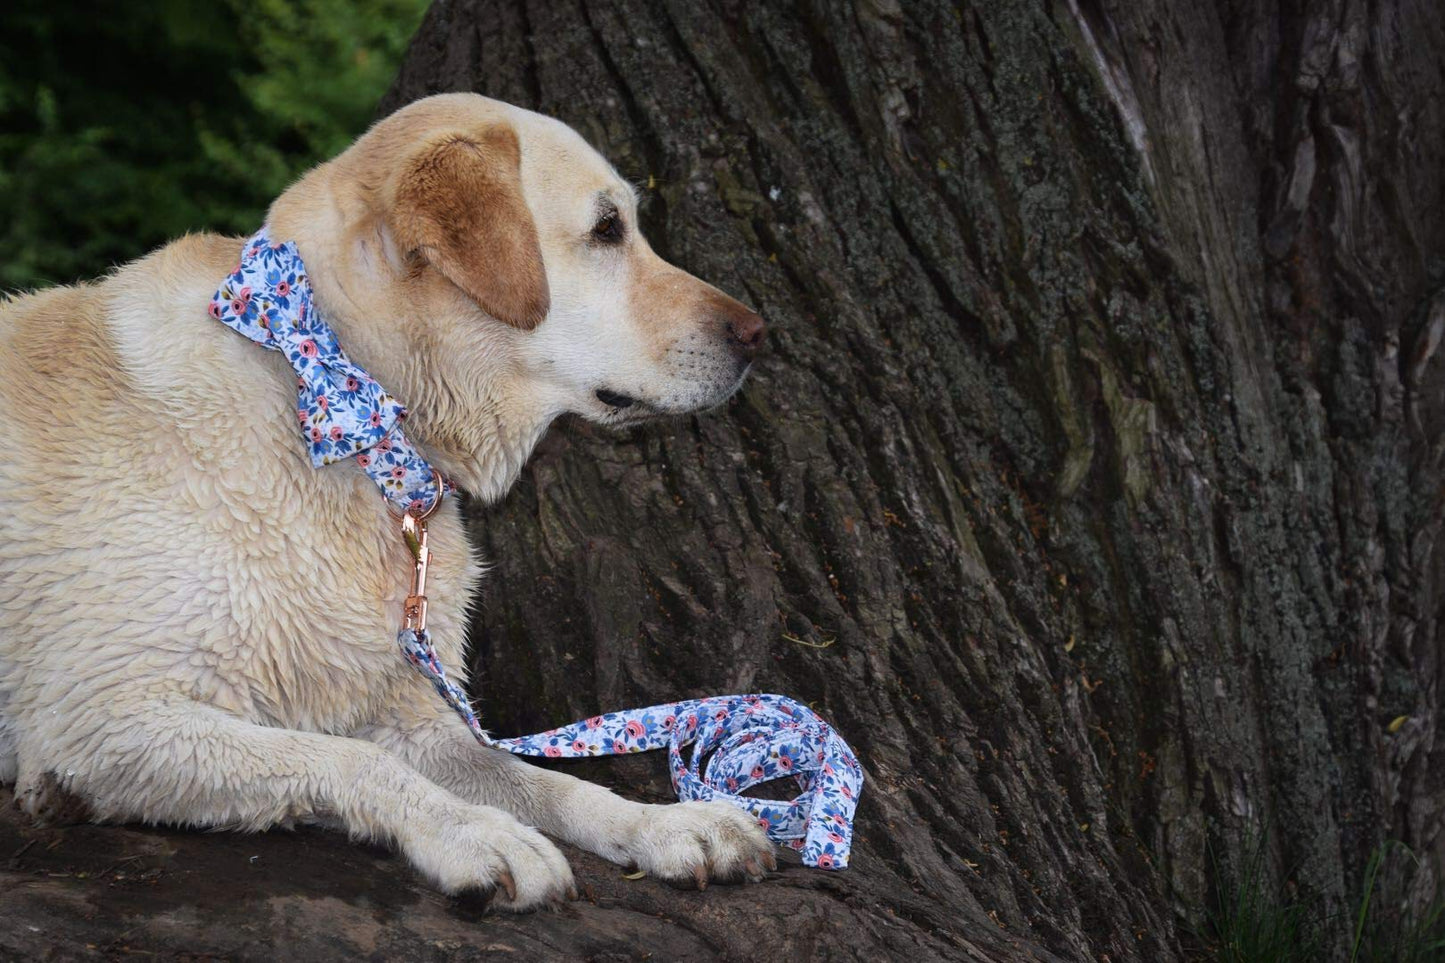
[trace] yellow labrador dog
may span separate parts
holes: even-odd
[[[751,817],[723,802],[646,806],[482,746],[399,654],[395,640],[412,565],[383,497],[352,461],[313,470],[295,426],[296,380],[284,357],[239,337],[207,314],[210,298],[240,258],[241,239],[202,235],[179,240],[97,282],[21,296],[0,304],[0,761],[0,783],[14,783],[17,804],[43,822],[64,798],[82,800],[93,818],[257,829],[301,818],[340,822],[352,836],[391,841],[442,891],[495,890],[497,904],[522,911],[576,894],[569,863],[543,833],[668,880],[755,879],[774,864],[770,843]],[[658,258],[639,233],[634,192],[582,138],[561,122],[478,96],[454,94],[421,100],[381,122],[341,156],[313,170],[275,201],[267,218],[272,238],[298,242],[321,310],[349,355],[411,409],[406,432],[432,463],[464,489],[490,500],[504,495],[551,420],[568,411],[608,426],[715,406],[737,389],[763,337],[763,321],[736,301]],[[444,663],[461,673],[465,614],[479,575],[453,499],[429,525],[434,556],[429,627]]]

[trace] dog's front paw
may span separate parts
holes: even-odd
[[[648,807],[639,822],[627,854],[636,866],[650,875],[676,883],[687,883],[703,890],[710,881],[731,882],[762,879],[766,870],[777,869],[773,845],[754,818],[736,807],[724,802],[688,802]]]
[[[454,895],[477,890],[491,894],[490,905],[519,913],[577,898],[571,867],[558,848],[545,837],[501,811],[479,806],[469,806],[461,818],[441,820],[436,825],[411,824],[402,846],[414,865],[444,892]]]

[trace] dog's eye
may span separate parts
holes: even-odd
[[[595,224],[592,230],[593,239],[604,243],[613,244],[620,242],[625,234],[619,211],[611,210],[603,214]]]

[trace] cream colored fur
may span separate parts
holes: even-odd
[[[231,332],[206,314],[210,296],[238,260],[241,239],[196,235],[177,241],[97,282],[17,297],[0,305],[0,784],[15,782],[17,802],[39,820],[51,815],[62,792],[83,800],[94,818],[260,829],[298,819],[338,820],[352,836],[391,841],[443,891],[498,888],[497,903],[526,910],[575,892],[568,862],[543,833],[670,880],[757,878],[772,863],[771,846],[751,818],[724,804],[639,805],[585,782],[483,748],[400,656],[395,643],[410,564],[377,489],[351,462],[313,470],[294,424],[295,380],[284,359]],[[437,466],[475,495],[503,496],[552,419],[568,410],[607,424],[712,405],[735,389],[747,366],[735,342],[747,309],[657,258],[638,233],[633,192],[578,135],[556,121],[469,94],[422,100],[382,122],[341,157],[312,171],[277,200],[268,216],[274,237],[298,241],[322,309],[350,355],[412,409],[407,432]],[[494,232],[535,230],[545,273],[545,319],[533,329],[490,316],[440,270],[437,250],[405,250],[392,205],[417,154],[458,138],[484,145],[477,155],[519,184],[532,223],[477,224],[475,264],[484,264]],[[464,615],[480,574],[452,499],[432,522],[431,631],[450,672],[462,674]],[[627,231],[623,244],[599,244],[590,233],[600,205],[615,205]],[[504,127],[516,134],[511,164],[485,137]],[[638,400],[622,409],[598,399],[599,389]]]

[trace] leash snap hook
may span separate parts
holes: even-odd
[[[402,533],[413,559],[413,569],[409,593],[404,602],[404,628],[420,635],[425,631],[427,611],[426,582],[431,553],[428,544],[428,535],[424,520],[427,513],[419,517],[408,511],[402,516]]]
[[[432,478],[436,491],[432,503],[418,513],[410,508],[399,514],[403,538],[413,559],[413,569],[409,593],[403,604],[404,630],[414,631],[419,637],[425,630],[427,611],[426,582],[431,553],[427,543],[426,520],[440,508],[446,489],[446,485],[440,473],[433,469]],[[399,517],[395,509],[388,501],[388,509],[394,517]]]

